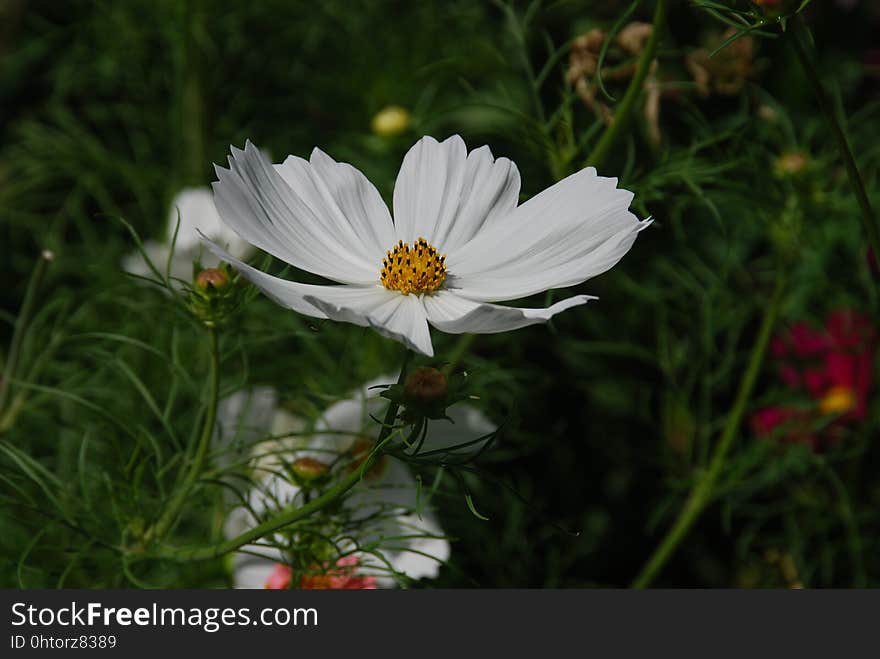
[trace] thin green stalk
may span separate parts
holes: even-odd
[[[673,554],[714,496],[714,488],[722,472],[727,455],[737,434],[761,367],[780,310],[785,284],[785,275],[779,274],[776,286],[766,310],[744,374],[741,379],[736,397],[707,470],[699,477],[674,524],[630,586],[639,589],[648,587]]]
[[[824,87],[812,60],[810,43],[812,39],[809,29],[801,15],[797,15],[793,20],[792,38],[791,40],[798,58],[816,97],[819,106],[831,128],[844,162],[850,184],[857,199],[861,212],[860,216],[869,243],[875,255],[880,259],[880,230],[866,191],[864,183],[856,163],[840,117],[830,95]]]
[[[640,56],[635,73],[626,91],[624,96],[616,110],[611,124],[604,132],[601,138],[587,158],[585,165],[597,167],[601,166],[616,141],[628,122],[637,98],[641,94],[644,83],[656,53],[661,31],[664,27],[666,8],[666,0],[657,0],[652,22],[652,32]]]
[[[182,548],[160,554],[158,557],[180,561],[216,558],[240,548],[264,536],[307,517],[334,503],[359,482],[372,465],[376,456],[390,438],[379,443],[364,462],[358,468],[320,496],[300,507],[285,510],[255,527],[229,540],[209,547],[197,548]]]
[[[182,483],[178,486],[172,499],[160,518],[151,531],[147,533],[146,539],[163,537],[174,523],[187,500],[190,495],[192,489],[202,472],[207,454],[213,437],[219,398],[219,352],[217,330],[211,326],[208,330],[210,340],[210,365],[208,406],[206,412],[206,416],[200,437],[188,471]]]
[[[37,293],[44,277],[48,263],[54,259],[54,253],[45,249],[40,255],[35,265],[27,286],[21,309],[16,320],[10,345],[2,375],[0,379],[0,414],[4,411],[10,390],[10,382],[14,378],[20,354],[22,343],[36,303]]]
[[[512,34],[517,44],[522,68],[529,82],[535,115],[542,128],[546,127],[546,118],[540,95],[540,87],[529,57],[525,30],[528,23],[533,18],[533,9],[538,9],[536,4],[530,5],[522,22],[519,21],[513,8],[512,4],[498,4],[506,12]]]
[[[181,548],[162,552],[157,556],[165,559],[183,561],[215,558],[236,550],[264,536],[307,517],[334,503],[361,481],[392,437],[391,432],[399,410],[398,404],[389,402],[376,445],[359,467],[320,496],[297,508],[289,508],[249,530],[229,540],[209,547]],[[404,355],[397,384],[403,384],[412,354],[408,348]]]

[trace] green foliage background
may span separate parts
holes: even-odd
[[[54,250],[22,348],[11,404],[0,425],[0,585],[11,587],[214,587],[228,584],[225,562],[133,561],[117,548],[161,511],[166,477],[203,415],[207,354],[203,330],[178,300],[121,274],[120,260],[135,244],[121,217],[143,238],[162,236],[170,200],[181,187],[213,181],[212,163],[224,163],[228,148],[250,139],[280,160],[289,153],[306,155],[315,145],[363,170],[388,200],[401,158],[418,136],[460,133],[471,148],[484,143],[519,164],[525,199],[582,166],[603,128],[565,82],[569,44],[591,26],[611,27],[630,6],[627,2],[554,2],[538,3],[345,1],[307,2],[43,1],[0,3],[0,338],[4,361],[32,269],[42,249]],[[616,269],[576,288],[601,299],[557,317],[551,325],[478,338],[463,361],[481,405],[505,430],[467,485],[485,522],[472,515],[453,483],[436,502],[444,529],[456,539],[451,563],[430,586],[537,587],[623,586],[630,582],[671,523],[706,463],[727,415],[778,272],[789,274],[781,320],[821,323],[829,309],[850,308],[877,319],[877,280],[870,268],[856,204],[830,134],[785,37],[757,38],[757,57],[744,89],[732,96],[698,96],[682,58],[725,25],[697,2],[671,5],[658,56],[668,94],[661,101],[662,142],[652,146],[639,111],[600,170],[635,192],[634,212],[656,219]],[[848,427],[844,441],[825,454],[756,439],[744,423],[725,466],[719,493],[655,583],[671,586],[785,585],[768,552],[789,554],[804,586],[880,586],[879,400],[873,395],[867,421]],[[309,414],[371,377],[395,367],[400,349],[370,331],[286,314],[256,294],[221,336],[223,393],[254,384],[272,384]],[[878,71],[867,64],[879,18],[870,1],[849,10],[834,2],[813,3],[806,15],[818,42],[820,75],[840,93],[852,144],[875,209],[879,206]],[[179,544],[205,543],[223,522],[223,500],[207,485],[192,502],[174,537]],[[370,132],[370,118],[389,103],[410,108],[413,124],[405,134],[387,139]],[[790,149],[808,153],[810,168],[796,182],[773,176],[774,160]],[[747,409],[753,410],[784,397],[768,364]],[[438,356],[450,350],[456,338],[434,333]],[[632,17],[650,21],[652,2],[642,2]],[[554,292],[529,302],[552,302]]]

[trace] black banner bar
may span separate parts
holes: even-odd
[[[564,649],[583,655],[601,651],[601,656],[664,651],[704,656],[729,654],[735,649],[760,656],[773,650],[787,656],[801,649],[839,653],[876,641],[874,629],[880,605],[880,591],[618,591],[600,590],[296,591],[5,591],[1,591],[6,633],[0,644],[0,657],[47,651],[76,651],[133,656],[156,651],[241,652],[274,651],[318,652],[335,657],[348,652],[382,656],[416,656],[441,652],[471,655],[479,652],[542,653]]]

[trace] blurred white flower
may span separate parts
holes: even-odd
[[[170,271],[170,278],[191,281],[193,273],[193,261],[200,256],[204,268],[215,267],[219,262],[218,258],[202,248],[199,232],[226,246],[230,253],[242,259],[248,258],[254,251],[253,247],[241,238],[221,221],[214,203],[212,191],[207,187],[183,189],[173,200],[166,224],[165,237],[162,241],[147,240],[143,243],[144,251],[159,271],[163,274],[174,242],[174,251]],[[140,252],[136,250],[123,258],[122,268],[127,272],[148,277],[154,276]],[[174,240],[175,229],[178,235]]]
[[[356,533],[356,540],[341,540],[340,548],[356,557],[357,575],[374,577],[377,585],[383,588],[393,587],[397,582],[393,573],[415,579],[436,577],[441,563],[449,559],[450,545],[432,512],[417,500],[417,484],[407,465],[396,459],[384,456],[370,471],[367,477],[351,491],[344,504]],[[357,451],[367,432],[375,432],[376,424],[369,418],[380,414],[387,403],[372,386],[395,382],[395,376],[385,376],[369,382],[347,399],[330,405],[310,430],[304,420],[280,408],[274,414],[271,431],[273,439],[258,444],[253,451],[255,485],[246,496],[247,505],[235,508],[229,515],[224,529],[227,537],[234,537],[250,529],[274,510],[304,502],[303,490],[288,478],[285,466],[299,459],[308,458],[326,463],[352,450]],[[497,429],[481,412],[466,404],[457,404],[448,409],[452,421],[432,421],[422,452],[447,449],[492,433]],[[234,585],[238,588],[264,588],[284,555],[279,547],[255,542],[234,555]],[[377,542],[377,549],[367,552],[357,548]],[[279,533],[272,544],[284,544],[285,537]],[[480,445],[468,447],[467,451],[477,451]]]
[[[228,169],[216,168],[219,180],[214,184],[216,206],[223,220],[244,239],[289,264],[343,284],[339,286],[308,285],[271,276],[248,265],[208,240],[209,247],[279,304],[305,315],[369,326],[423,354],[434,355],[428,324],[448,333],[496,333],[545,322],[559,312],[587,302],[591,296],[575,295],[544,309],[515,308],[488,303],[521,298],[550,289],[576,285],[611,268],[631,247],[639,231],[647,225],[627,210],[634,194],[616,187],[617,179],[599,177],[592,166],[569,176],[519,206],[520,178],[516,165],[506,158],[495,159],[487,145],[469,152],[457,134],[441,143],[430,137],[421,138],[405,156],[393,191],[394,221],[375,187],[353,166],[335,161],[317,148],[308,161],[294,156],[275,166],[249,141],[243,151],[233,147]]]

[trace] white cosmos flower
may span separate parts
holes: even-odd
[[[144,252],[160,272],[164,274],[168,258],[172,256],[170,274],[172,280],[192,280],[193,260],[200,255],[203,267],[214,267],[220,262],[217,257],[209,253],[203,254],[199,232],[227,245],[231,253],[239,258],[247,258],[254,252],[254,248],[223,223],[218,215],[211,190],[205,187],[183,189],[173,200],[166,224],[165,236],[162,241],[149,240],[143,243]],[[123,260],[123,269],[128,272],[148,277],[154,275],[138,250],[127,255]],[[170,255],[173,241],[175,254]],[[177,227],[177,236],[175,241],[174,234]]]
[[[252,268],[209,241],[210,248],[280,305],[309,316],[343,321],[371,327],[423,354],[434,355],[428,325],[449,333],[496,333],[547,321],[555,314],[588,301],[592,297],[578,294],[541,310],[499,306],[489,302],[518,299],[553,288],[573,286],[609,269],[630,249],[639,230],[647,226],[627,210],[634,194],[616,187],[617,179],[598,177],[595,168],[582,169],[518,206],[520,179],[516,165],[506,158],[494,158],[487,145],[469,152],[457,134],[441,142],[425,136],[410,149],[403,161],[393,192],[394,221],[375,187],[352,165],[337,162],[316,148],[308,161],[291,155],[282,164],[272,165],[250,141],[243,150],[232,148],[228,169],[217,167],[218,181],[213,184],[220,217],[244,239],[285,262],[342,284],[338,286],[309,285],[278,278]]]
[[[379,587],[393,587],[396,583],[393,572],[415,579],[436,577],[441,563],[449,559],[450,545],[432,511],[417,501],[418,487],[406,463],[385,456],[350,493],[344,504],[352,523],[357,545],[351,540],[341,540],[342,551],[354,551],[357,558],[357,575],[374,575]],[[374,433],[376,425],[369,417],[379,415],[387,402],[373,386],[393,383],[397,379],[389,375],[368,382],[348,398],[328,407],[310,430],[306,421],[278,407],[272,421],[271,434],[277,438],[260,443],[254,448],[256,484],[246,496],[247,505],[235,508],[228,517],[224,529],[227,537],[234,537],[253,527],[275,511],[290,505],[302,505],[305,493],[287,477],[283,466],[306,456],[329,464],[338,456],[351,450],[367,432]],[[498,429],[480,411],[466,404],[457,404],[448,409],[451,421],[431,421],[422,452],[447,449],[482,437]],[[278,563],[284,561],[284,554],[278,546],[285,543],[284,535],[278,534],[272,543],[253,543],[234,555],[234,585],[238,588],[263,588]],[[372,553],[357,551],[357,546],[377,542],[379,557]],[[341,530],[328,529],[331,538]],[[477,451],[481,446],[475,445],[465,450]],[[234,404],[228,409],[240,409],[242,405]]]

